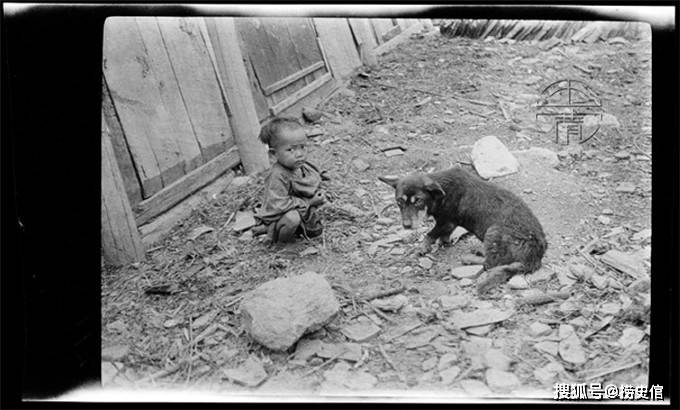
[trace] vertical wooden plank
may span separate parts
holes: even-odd
[[[197,139],[199,141],[204,161],[208,161],[224,151],[234,143],[231,128],[222,100],[216,76],[196,19],[188,18],[158,17],[157,21],[177,79],[182,97]]]
[[[103,118],[108,128],[115,157],[119,166],[120,172],[125,190],[131,206],[133,207],[142,200],[141,187],[133,162],[128,149],[126,141],[107,86],[105,80],[102,78],[102,104]]]
[[[292,18],[260,18],[262,24],[260,27],[266,34],[265,39],[269,44],[269,48],[275,52],[267,56],[267,64],[272,68],[275,75],[274,82],[278,81],[301,70],[303,67],[300,62],[299,57],[299,52],[291,37],[288,27],[290,20],[295,20]],[[275,104],[281,101],[293,93],[303,88],[307,83],[303,80],[292,83],[283,89],[274,93],[269,96]],[[256,66],[256,70],[259,70],[259,66]],[[264,87],[272,84],[267,83]]]
[[[149,97],[152,93],[152,86],[147,78],[149,74],[149,67],[143,56],[142,47],[134,20],[130,18],[114,18],[106,19],[104,29],[103,60],[103,69],[109,89],[121,122],[142,185],[143,197],[148,197],[162,188],[161,171],[159,164],[150,143],[150,136],[153,132],[151,125],[153,119],[157,117],[155,101],[150,101]]]
[[[141,17],[136,20],[149,60],[159,84],[159,91],[162,102],[168,111],[170,124],[164,137],[174,140],[178,146],[185,174],[196,168],[204,163],[198,142],[191,125],[188,114],[182,100],[178,84],[168,56],[155,17]]]
[[[327,59],[336,78],[345,78],[350,75],[357,68],[362,65],[359,54],[355,47],[350,28],[346,19],[326,18],[315,18],[314,23],[320,40],[324,48]]]
[[[101,203],[102,249],[105,260],[113,265],[121,265],[141,260],[144,256],[144,249],[124,187],[115,157],[104,115],[102,114],[101,156],[102,160],[101,177],[102,192]]]
[[[360,43],[359,45],[364,44],[367,46],[368,50],[374,49],[378,44],[371,30],[370,23],[368,19],[362,18],[351,18],[347,20],[349,20],[350,26],[355,36]]]
[[[218,72],[222,79],[225,89],[230,101],[234,101],[233,110],[231,121],[234,131],[234,138],[238,147],[242,163],[247,173],[254,173],[269,168],[269,160],[266,146],[260,142],[258,137],[260,125],[243,59],[234,18],[206,18],[205,20],[215,55]]]

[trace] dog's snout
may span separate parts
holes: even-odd
[[[412,229],[413,225],[411,220],[406,220],[405,218],[402,222],[404,228],[407,229]]]

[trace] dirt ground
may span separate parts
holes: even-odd
[[[643,262],[642,277],[649,277],[650,239],[642,231],[651,227],[651,42],[637,41],[627,43],[562,44],[545,51],[540,44],[447,38],[437,34],[412,38],[381,58],[380,66],[353,78],[346,88],[317,108],[327,113],[316,126],[324,132],[313,138],[309,158],[330,172],[330,206],[325,212],[325,235],[274,250],[249,232],[237,235],[226,223],[238,208],[253,210],[259,201],[261,177],[206,200],[140,263],[116,269],[106,267],[102,277],[103,385],[139,388],[204,389],[221,393],[287,394],[343,392],[352,395],[370,395],[380,391],[473,397],[483,395],[553,396],[553,383],[646,384],[649,352],[649,286],[633,285],[634,277],[600,262],[601,254],[611,249],[632,254]],[[381,175],[437,170],[459,165],[471,170],[469,154],[475,141],[487,135],[496,135],[512,152],[540,146],[559,153],[559,165],[555,168],[519,153],[520,172],[492,181],[522,196],[542,223],[550,244],[540,272],[524,291],[501,285],[482,297],[476,296],[474,282],[453,278],[450,270],[462,264],[461,257],[481,247],[477,239],[467,234],[451,248],[437,248],[424,263],[413,253],[427,227],[413,231],[385,246],[374,246],[381,239],[403,232],[390,188],[376,179]],[[335,343],[348,341],[340,329],[366,316],[382,329],[378,336],[360,343],[363,357],[358,363],[323,359],[296,360],[294,352],[274,353],[256,344],[241,329],[237,312],[240,295],[267,281],[308,271],[323,274],[334,288],[342,306],[340,314],[325,328],[305,337]],[[555,144],[554,131],[544,132],[536,120],[536,102],[543,87],[562,78],[582,79],[601,97],[605,111],[618,119],[618,126],[603,126],[589,142],[568,146]],[[452,312],[443,309],[440,296],[467,296],[464,312],[493,308],[514,312],[508,319],[483,327],[462,330],[447,325]],[[357,300],[360,295],[389,288],[398,282],[404,286],[408,304],[398,312],[378,312]],[[257,357],[266,372],[266,380],[257,387],[245,387],[225,377],[225,370],[239,367],[248,357]],[[563,338],[561,325],[571,325],[577,334],[577,348],[587,356],[584,364],[573,363],[565,353],[536,348],[537,344],[557,346]],[[498,364],[483,356],[489,347],[510,361],[501,369],[517,377],[515,382],[503,387],[488,371]],[[568,299],[533,305],[517,304],[534,292],[567,292]],[[167,295],[148,295],[144,289],[156,284],[170,284],[174,292]],[[551,327],[547,335],[534,335],[529,327],[538,321]],[[382,150],[392,146],[404,147],[404,155],[389,157]],[[556,373],[550,378],[537,371],[552,363]],[[422,326],[389,340],[415,322]],[[642,335],[630,341],[631,327]]]

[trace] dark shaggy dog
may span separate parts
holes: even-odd
[[[547,244],[542,227],[527,205],[517,196],[511,192],[484,181],[460,168],[454,168],[443,171],[427,174],[415,174],[403,178],[389,177],[380,177],[379,179],[395,188],[395,198],[401,212],[403,226],[408,229],[415,228],[426,215],[432,215],[436,222],[435,226],[424,238],[421,253],[429,252],[433,243],[438,239],[446,246],[449,242],[449,238],[452,232],[457,226],[461,226],[474,234],[484,243],[485,257],[483,267],[486,277],[478,281],[478,290],[481,294],[494,284],[507,281],[514,274],[532,272],[540,268],[542,258],[547,248]]]

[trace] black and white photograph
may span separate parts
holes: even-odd
[[[652,282],[652,26],[642,18],[646,7],[619,7],[605,19],[540,19],[496,12],[488,18],[457,18],[455,12],[419,15],[417,6],[379,7],[372,13],[287,13],[283,5],[278,12],[173,15],[123,13],[105,18],[101,48],[101,289],[101,389],[108,401],[138,401],[148,392],[153,401],[318,402],[364,401],[457,403],[514,400],[613,402],[662,402],[672,387],[650,383]]]

